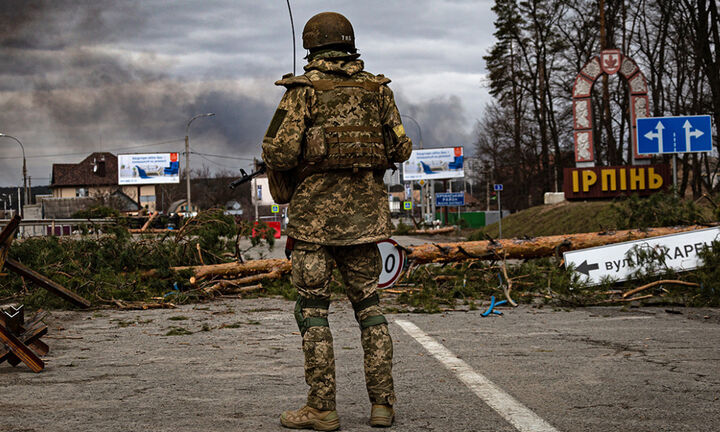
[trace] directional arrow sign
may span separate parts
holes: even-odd
[[[710,115],[703,116],[665,117],[637,118],[637,132],[638,154],[656,154],[712,151],[712,127]]]
[[[588,264],[587,260],[586,260],[581,264],[575,268],[576,271],[586,275],[587,276],[589,276],[591,271],[600,269],[599,268],[599,264],[595,263],[591,264]]]
[[[658,122],[655,128],[656,132],[651,131],[646,133],[644,137],[652,141],[657,140],[657,147],[653,148],[659,149],[663,149],[662,153],[663,153],[668,151],[665,151],[665,147],[663,145],[663,130],[665,129],[661,121]],[[661,153],[662,152],[658,150],[657,153]]]
[[[566,252],[563,254],[566,266],[572,265],[575,271],[580,274],[580,280],[591,285],[600,284],[605,277],[617,281],[633,279],[633,274],[639,270],[658,272],[664,269],[672,269],[676,271],[685,271],[694,269],[703,264],[698,255],[705,247],[711,247],[713,241],[720,240],[720,227],[712,228],[646,239]]]

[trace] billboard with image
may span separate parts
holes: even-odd
[[[464,177],[463,158],[463,147],[454,147],[452,148],[437,148],[431,149],[413,150],[409,159],[403,163],[403,181],[426,180],[439,179],[460,178]]]
[[[159,184],[180,183],[178,152],[173,153],[152,153],[130,154],[118,154],[118,185],[125,185]]]

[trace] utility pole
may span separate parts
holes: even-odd
[[[187,204],[187,210],[186,215],[192,213],[191,198],[191,185],[190,158],[189,135],[189,129],[192,122],[196,119],[202,117],[207,117],[214,116],[214,113],[206,113],[204,114],[199,114],[195,116],[189,120],[186,127],[185,144],[186,166],[185,168],[186,172],[186,182]]]
[[[25,199],[25,203],[28,204],[29,202],[28,192],[27,185],[27,171],[26,160],[23,143],[17,138],[13,136],[0,132],[0,137],[6,137],[15,140],[20,146],[22,151],[23,163],[22,173],[23,175],[23,186]],[[18,214],[24,216],[22,209],[22,200],[20,195],[18,195]]]

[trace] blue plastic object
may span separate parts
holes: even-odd
[[[164,297],[168,297],[169,295],[178,294],[180,293],[180,290],[177,282],[174,282],[173,289],[173,291],[171,291],[165,294]]]
[[[498,301],[500,302],[495,302],[495,297],[491,295],[491,303],[489,307],[486,311],[481,314],[481,316],[486,317],[492,314],[503,315],[502,311],[494,310],[495,306],[496,307],[504,304],[508,302],[506,300]]]

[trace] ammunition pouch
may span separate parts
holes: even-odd
[[[385,138],[381,127],[357,126],[335,126],[329,127],[315,126],[307,129],[304,153],[304,160],[314,166],[314,170],[321,171],[344,169],[385,169],[389,166],[386,149]]]
[[[302,309],[313,308],[328,309],[330,302],[329,300],[306,298],[299,296],[294,309],[294,315],[302,337],[310,327],[330,327],[327,318],[321,317],[303,317]]]
[[[375,315],[367,317],[363,320],[359,320],[359,312],[373,306],[379,305],[379,295],[376,293],[352,305],[355,312],[355,317],[360,325],[361,329],[365,329],[374,326],[388,323],[386,319],[383,315]]]
[[[297,177],[294,170],[284,171],[278,171],[268,168],[267,169],[267,175],[270,192],[274,201],[279,204],[285,204],[289,203],[297,186]]]

